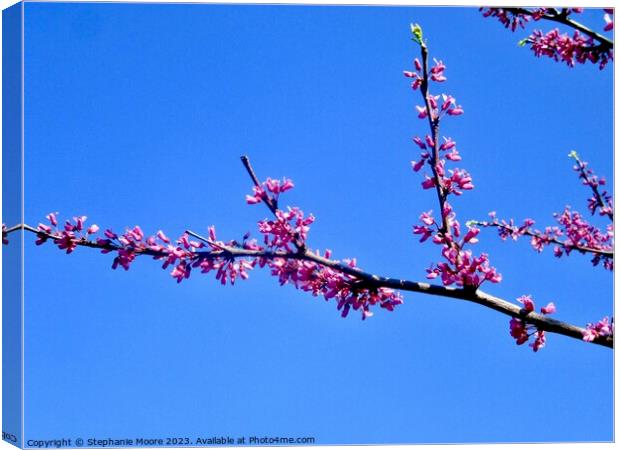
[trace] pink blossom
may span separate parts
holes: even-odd
[[[125,270],[129,270],[131,263],[135,260],[136,254],[128,248],[119,248],[117,254],[113,261],[112,269],[116,269],[119,265],[125,269]]]
[[[57,244],[59,249],[66,250],[66,253],[69,254],[73,252],[78,245],[73,232],[69,231],[62,231],[59,238],[55,239],[56,244]]]
[[[532,348],[534,352],[536,352],[544,347],[546,341],[545,332],[541,330],[537,330],[535,333],[536,338],[534,342],[530,345]]]
[[[605,317],[595,324],[588,323],[583,333],[583,340],[587,342],[593,342],[596,338],[601,337],[613,336],[614,331],[613,317],[610,321],[609,317]]]
[[[516,341],[516,345],[521,345],[528,341],[531,335],[535,336],[534,342],[529,345],[536,352],[543,348],[546,342],[546,336],[544,331],[531,324],[528,324],[525,319],[513,317],[510,321],[510,334]],[[517,300],[524,305],[523,309],[527,315],[535,309],[534,302],[530,295],[525,295],[518,298]],[[555,312],[555,306],[553,303],[550,303],[546,306],[540,309],[543,314],[551,314]]]
[[[282,181],[268,178],[264,184],[271,193],[276,195],[287,191],[293,188],[294,186],[293,182],[289,179],[284,178]]]
[[[417,136],[413,138],[413,141],[423,150],[427,148],[426,144],[422,141],[420,137]]]
[[[137,241],[142,241],[144,237],[144,234],[139,226],[135,226],[133,229],[129,230],[128,231],[125,236],[130,237],[134,240]]]
[[[463,190],[470,190],[474,188],[472,178],[469,173],[462,169],[456,169],[454,170],[450,170],[451,176],[444,179],[444,184],[448,190],[448,191],[457,195],[461,195]]]
[[[534,303],[530,295],[525,295],[520,297],[516,300],[518,301],[524,305],[524,310],[528,312],[534,311],[535,307]]]
[[[450,95],[442,94],[442,101],[443,99],[442,106],[442,111],[446,111],[447,110],[453,105],[455,105],[455,98]]]
[[[117,239],[118,236],[111,230],[110,229],[106,229],[104,232],[104,235],[110,239]]]
[[[527,329],[525,323],[519,319],[513,317],[510,321],[510,334],[516,341],[517,345],[521,345],[528,341],[529,337]]]
[[[444,141],[441,145],[440,148],[440,150],[449,150],[455,148],[456,144],[457,143],[450,138],[448,137],[443,137]]]
[[[426,161],[425,159],[421,159],[418,161],[412,161],[412,167],[413,171],[417,172],[418,171],[423,167]]]
[[[184,279],[185,279],[189,278],[190,274],[191,266],[187,265],[185,262],[181,262],[176,266],[175,267],[171,273],[171,276],[177,280],[177,283],[179,283]]]
[[[432,216],[432,211],[427,211],[429,212],[425,212],[420,215],[420,219],[424,224],[429,226],[435,224],[435,221],[433,217]]]
[[[546,315],[555,313],[556,311],[556,307],[554,303],[552,302],[551,302],[547,304],[547,306],[541,308],[541,313]]]
[[[447,79],[444,74],[445,69],[446,67],[443,63],[442,61],[437,61],[439,60],[434,59],[435,65],[431,68],[430,73],[430,79],[436,82],[442,82],[447,80]]]
[[[475,237],[479,235],[480,229],[475,227],[470,227],[472,228],[468,228],[468,230],[466,234],[463,239],[464,243],[469,243],[474,244],[478,242],[478,239]]]
[[[436,182],[434,178],[431,178],[425,175],[425,179],[422,183],[422,187],[425,189],[432,189],[436,184]]]
[[[170,239],[162,232],[164,231],[159,230],[156,235],[158,239],[165,243],[170,243]]]
[[[56,227],[58,225],[57,216],[58,213],[49,213],[46,217],[50,222],[52,226]]]
[[[604,20],[606,24],[604,28],[604,31],[610,31],[613,29],[614,25],[613,19],[610,16],[610,14],[605,14],[604,16]]]
[[[249,204],[256,204],[261,202],[261,198],[258,196],[254,196],[246,195],[246,202]]]
[[[83,230],[84,224],[87,218],[86,216],[80,216],[78,217],[73,217],[73,219],[74,223],[68,220],[65,223],[64,230],[70,232],[80,232]],[[49,221],[53,223],[51,219]]]
[[[39,223],[37,228],[45,233],[50,233],[52,232],[52,228],[51,227],[41,223]]]
[[[266,195],[264,190],[260,187],[254,186],[253,189],[254,195],[250,196],[251,195],[246,195],[246,202],[249,204],[256,204],[261,202]]]

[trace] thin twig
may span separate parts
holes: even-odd
[[[573,155],[579,169],[581,177],[586,181],[588,186],[590,186],[599,207],[608,209],[608,211],[603,213],[613,222],[614,216],[613,211],[609,204],[605,201],[603,197],[600,193],[596,184],[592,183],[586,171],[586,166],[578,157],[576,151],[570,154]],[[594,209],[592,212],[594,213]]]
[[[592,248],[563,242],[554,237],[548,237],[542,234],[526,230],[527,231],[520,232],[520,234],[531,237],[535,237],[548,242],[583,253],[591,253],[613,259],[614,257],[614,250],[605,250]],[[471,221],[475,224],[484,227],[494,227],[509,231],[514,232],[514,228],[509,225],[484,221]]]
[[[257,188],[262,190],[261,183],[256,175],[247,155],[242,155],[240,158],[245,168],[248,173],[254,184]],[[263,191],[265,193],[262,197],[272,214],[276,215],[276,211],[278,210],[278,205],[276,200]]]
[[[258,177],[257,177],[253,168],[247,155],[242,155],[240,158],[245,168],[253,182],[258,188],[262,189]],[[262,198],[269,209],[273,215],[277,217],[278,206],[278,202],[264,191]],[[304,243],[299,233],[294,231],[290,230],[290,234],[293,238],[293,242],[296,247],[300,253],[304,252],[306,248]]]

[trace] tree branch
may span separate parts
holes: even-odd
[[[411,281],[381,276],[359,270],[337,261],[326,258],[309,251],[296,252],[253,250],[218,244],[222,250],[212,251],[194,252],[193,259],[213,259],[220,258],[225,254],[232,259],[245,257],[273,259],[278,258],[309,261],[344,273],[364,282],[367,286],[377,288],[387,288],[445,297],[472,302],[496,311],[508,316],[518,318],[527,323],[531,324],[544,331],[582,340],[585,329],[568,323],[553,319],[544,315],[533,312],[529,312],[510,302],[479,290],[468,288],[455,288],[440,286],[422,282]],[[7,229],[4,233],[8,234],[22,229],[29,232],[55,240],[61,239],[61,236],[39,230],[26,224],[20,224]],[[76,241],[76,245],[113,251],[122,247],[109,243],[104,244],[82,238]],[[592,343],[613,349],[613,337],[605,337],[599,336]],[[135,253],[157,257],[165,257],[169,254],[164,251],[156,251],[149,249],[144,249]]]
[[[425,43],[421,40],[422,71],[423,75],[422,82],[420,86],[420,90],[424,99],[425,103],[431,136],[433,143],[431,167],[435,181],[436,190],[442,219],[441,233],[445,233],[449,230],[444,208],[446,196],[441,178],[438,173],[437,166],[439,159],[439,117],[433,118],[432,113],[433,108],[430,103],[429,92],[428,49]]]
[[[544,241],[577,251],[581,253],[589,253],[602,256],[613,259],[614,257],[614,250],[605,250],[592,248],[563,242],[556,238],[552,238],[540,233],[533,232],[525,229],[518,234],[538,238]],[[499,223],[495,223],[486,221],[470,221],[474,224],[484,227],[493,227],[512,232],[514,232],[517,227],[513,227]]]

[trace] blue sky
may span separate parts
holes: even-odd
[[[260,177],[292,177],[297,187],[283,200],[317,216],[309,240],[311,248],[331,248],[336,258],[356,257],[364,270],[420,281],[439,250],[431,244],[420,245],[410,231],[421,212],[437,208],[434,194],[420,189],[420,179],[408,163],[419,155],[410,137],[427,132],[413,110],[419,99],[402,75],[417,54],[409,34],[409,22],[421,23],[432,55],[446,62],[448,82],[442,87],[462,104],[466,114],[445,123],[444,132],[456,141],[477,189],[452,202],[463,221],[497,211],[499,217],[533,218],[543,227],[567,204],[585,212],[586,191],[578,182],[567,154],[575,148],[601,175],[613,175],[612,70],[583,65],[574,69],[535,57],[515,43],[527,33],[510,33],[494,20],[482,18],[476,8],[148,5],[27,3],[25,9],[25,180],[26,222],[36,224],[53,210],[65,217],[84,214],[101,226],[119,230],[138,224],[149,234],[161,229],[176,237],[188,228],[200,232],[215,224],[220,238],[239,238],[268,214],[264,208],[244,205],[251,186],[238,157],[249,154]],[[26,241],[25,439],[58,437],[58,432],[76,437],[314,436],[318,444],[450,442],[612,440],[612,351],[551,334],[541,354],[516,345],[508,333],[508,318],[466,302],[406,293],[405,304],[392,313],[378,312],[371,320],[341,319],[334,304],[279,285],[268,274],[255,271],[247,282],[223,288],[210,275],[193,277],[179,286],[154,260],[138,260],[128,272],[110,270],[111,257],[84,248],[67,257],[52,246],[34,247],[32,235]],[[478,251],[487,251],[505,280],[485,290],[510,300],[528,293],[541,305],[554,300],[561,320],[583,325],[612,313],[612,276],[579,255],[557,261],[550,252],[535,254],[525,242],[503,243],[489,231],[482,234]],[[601,27],[601,12],[587,12],[583,20]]]

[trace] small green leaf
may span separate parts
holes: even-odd
[[[423,39],[423,32],[421,26],[418,24],[410,24],[410,27],[412,35],[412,40],[420,45],[422,45]]]
[[[568,155],[569,157],[574,159],[576,160],[578,159],[578,155],[576,151],[574,150],[572,150]]]
[[[518,46],[521,47],[525,46],[528,42],[529,38],[525,38],[519,41],[518,42]]]

